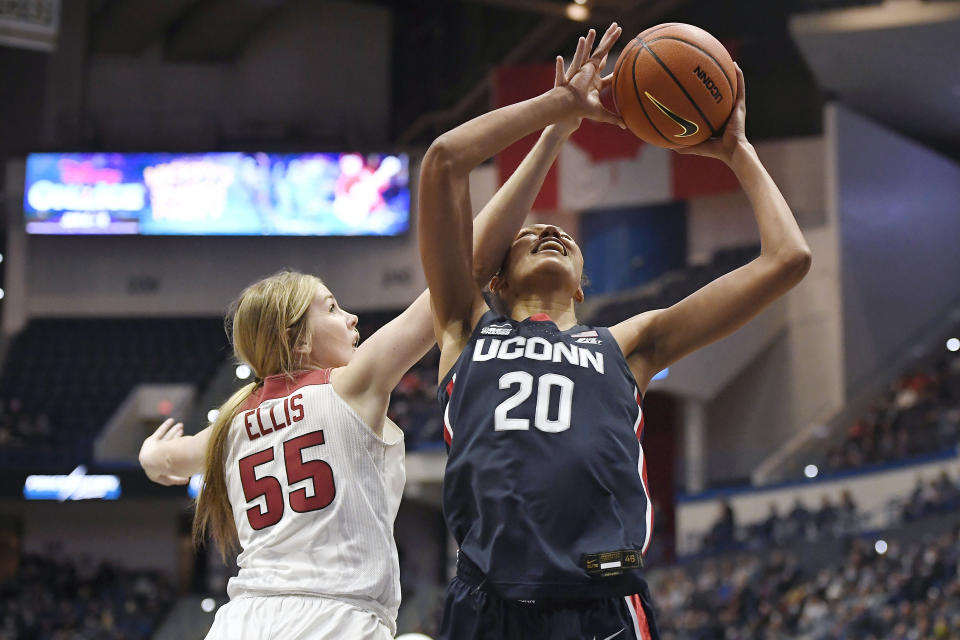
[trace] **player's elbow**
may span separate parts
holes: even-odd
[[[790,286],[794,286],[802,280],[810,270],[812,263],[812,254],[808,246],[805,243],[801,246],[795,247],[779,252],[777,257],[778,271],[782,279],[789,282]]]
[[[426,172],[433,174],[439,177],[447,176],[452,177],[460,173],[460,164],[459,160],[460,154],[457,147],[450,138],[448,134],[444,134],[433,141],[423,158],[421,165],[421,173]]]

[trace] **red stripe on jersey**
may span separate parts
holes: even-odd
[[[543,322],[552,322],[552,318],[548,314],[544,313],[538,313],[533,315],[528,318],[532,321]]]
[[[642,555],[646,553],[650,540],[652,540],[652,533],[654,525],[655,513],[653,506],[653,502],[648,489],[649,485],[647,477],[647,468],[645,456],[644,458],[641,477],[643,485],[647,494],[647,507],[649,514],[649,529],[647,547],[646,545],[642,551]]]
[[[642,398],[639,391],[635,389],[635,399],[638,405],[640,413],[639,416],[639,422],[636,431],[638,439],[642,438],[643,429],[644,427],[644,418],[642,410]]]
[[[635,426],[635,432],[640,446],[641,466],[639,470],[643,487],[647,498],[647,506],[649,519],[647,535],[647,539],[641,551],[642,555],[646,553],[649,543],[652,538],[652,534],[654,519],[653,505],[649,490],[646,459],[642,445],[642,437],[645,424],[645,421],[642,409],[642,397],[639,390],[635,390],[635,398],[638,404],[638,416]]]
[[[630,604],[636,616],[638,626],[637,631],[639,640],[651,640],[652,637],[650,633],[648,621],[639,596],[640,595],[634,594],[629,597]]]
[[[295,372],[291,378],[285,374],[272,375],[264,379],[263,386],[253,392],[239,411],[244,411],[257,407],[266,400],[282,398],[305,386],[329,384],[332,369],[315,369]]]
[[[448,449],[452,444],[452,426],[449,422],[449,405],[452,398],[456,375],[454,375],[448,382],[445,388],[447,399],[443,415],[443,425],[444,423],[443,434],[444,440]]]

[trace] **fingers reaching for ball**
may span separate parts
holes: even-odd
[[[612,78],[601,76],[601,70],[605,66],[610,50],[623,31],[616,23],[611,23],[595,48],[593,46],[596,39],[596,31],[591,28],[586,35],[579,38],[575,52],[570,64],[563,74],[563,83],[560,82],[560,73],[561,61],[557,60],[557,69],[555,79],[556,86],[568,87],[576,99],[572,105],[572,116],[584,117],[597,121],[616,125],[625,128],[620,115],[605,108],[600,99],[600,91],[611,84]]]

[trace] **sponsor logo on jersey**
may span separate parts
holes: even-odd
[[[592,344],[599,345],[603,343],[599,338],[591,337],[585,337],[576,339],[576,343]]]
[[[514,329],[512,325],[508,323],[504,323],[502,324],[492,324],[481,329],[481,335],[509,335]]]
[[[505,340],[494,338],[488,340],[483,338],[477,340],[472,356],[472,361],[479,362],[494,360],[514,360],[519,358],[560,363],[564,362],[584,368],[592,368],[600,374],[604,374],[604,354],[561,342],[553,343],[541,337],[516,336]]]

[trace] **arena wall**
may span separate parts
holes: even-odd
[[[960,294],[960,253],[957,249],[960,232],[960,168],[957,164],[841,106],[829,109],[828,126],[836,140],[838,199],[842,264],[844,373],[849,396],[870,382],[871,373],[899,354],[923,344],[929,338],[922,329],[953,310],[948,307]]]
[[[785,330],[711,400],[707,408],[707,478],[709,484],[743,480],[770,453],[811,423],[821,421],[841,407],[844,399],[838,245],[836,217],[829,194],[833,178],[826,140],[819,137],[757,143],[757,152],[789,203],[812,250],[813,262],[807,277],[785,297]],[[688,261],[705,262],[716,249],[759,242],[759,234],[747,198],[741,191],[729,194],[692,199],[688,204]]]
[[[96,562],[104,560],[129,569],[148,569],[160,571],[174,581],[185,549],[192,556],[184,536],[179,535],[179,518],[187,501],[122,499],[117,501],[82,501],[72,502],[42,501],[0,501],[0,516],[20,523],[22,551],[28,554],[48,555],[55,548],[68,558],[75,560],[87,555]]]

